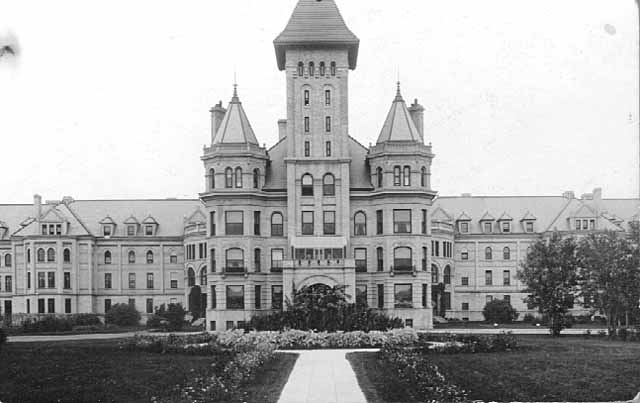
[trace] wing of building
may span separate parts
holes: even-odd
[[[603,200],[601,189],[577,199],[572,192],[550,197],[439,197],[431,185],[433,151],[424,122],[425,108],[416,101],[406,104],[399,83],[388,91],[381,89],[381,96],[389,96],[389,112],[379,115],[380,131],[376,145],[363,147],[348,129],[348,79],[357,66],[359,41],[346,24],[333,0],[299,0],[285,29],[274,41],[277,66],[286,78],[286,116],[277,121],[279,141],[269,149],[260,146],[236,87],[226,108],[221,102],[210,110],[212,126],[210,144],[203,149],[204,189],[195,200],[63,200],[44,202],[36,195],[33,205],[0,205],[0,308],[3,313],[19,316],[47,313],[105,312],[114,303],[130,303],[146,314],[162,303],[181,302],[196,316],[206,316],[209,330],[241,327],[254,316],[281,309],[285,298],[303,286],[346,286],[351,297],[404,320],[408,325],[423,329],[431,328],[435,316],[479,321],[487,299],[509,299],[519,312],[526,312],[523,289],[515,275],[530,243],[552,232],[624,231],[638,216],[639,200]]]

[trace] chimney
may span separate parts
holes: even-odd
[[[422,140],[424,141],[424,112],[425,108],[419,104],[417,99],[415,99],[413,104],[408,108],[410,115],[417,129]]]
[[[597,214],[601,214],[600,213],[602,209],[602,188],[595,188],[593,191],[592,195],[593,199],[593,204]]]
[[[570,200],[575,198],[575,192],[573,191],[565,191],[562,195],[563,198],[568,199]]]
[[[226,113],[226,109],[222,107],[222,101],[218,101],[220,102],[210,109],[212,125],[212,136],[211,134],[212,143],[224,117]]]
[[[278,119],[279,138],[279,140],[282,140],[285,136],[286,138],[287,130],[287,120],[285,119],[280,119],[279,121]]]
[[[42,210],[42,205],[41,207],[42,202],[42,198],[39,194],[34,194],[33,199],[34,200],[35,216],[36,220],[39,220],[41,216]]]
[[[64,196],[62,200],[62,203],[68,206],[70,204],[74,202],[74,201],[73,197],[69,196]]]

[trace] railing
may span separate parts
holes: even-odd
[[[416,266],[412,265],[401,265],[397,266],[391,266],[391,271],[392,275],[395,274],[411,274],[415,275],[416,273]]]
[[[345,259],[297,259],[293,261],[294,263],[294,267],[340,267],[345,265]]]
[[[245,267],[241,267],[232,266],[228,267],[224,267],[223,269],[223,273],[228,274],[244,274],[246,273],[246,269]]]

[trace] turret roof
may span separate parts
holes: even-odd
[[[213,144],[226,144],[231,143],[235,144],[244,143],[259,145],[256,137],[240,101],[237,92],[237,86],[234,85],[234,93],[220,126],[213,140]]]
[[[396,95],[377,141],[377,144],[390,141],[409,141],[422,143],[423,141],[411,117],[400,91],[400,84],[398,81]]]

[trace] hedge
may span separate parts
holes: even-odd
[[[71,331],[75,328],[82,328],[102,326],[102,323],[99,317],[95,314],[74,314],[64,316],[48,315],[40,316],[36,318],[28,318],[23,321],[20,327],[20,331],[27,333],[50,333]]]
[[[7,339],[7,336],[3,328],[0,328],[0,352],[2,349],[2,345],[6,343]]]

